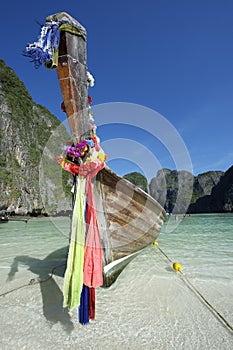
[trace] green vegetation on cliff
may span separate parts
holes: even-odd
[[[11,121],[21,141],[26,147],[28,150],[31,161],[38,164],[43,149],[42,147],[51,135],[51,129],[58,127],[60,123],[57,118],[53,115],[44,107],[33,102],[31,97],[22,81],[19,80],[12,69],[5,65],[4,61],[0,59],[0,85],[2,92],[2,94],[9,108]],[[44,126],[47,121],[47,127]]]
[[[23,213],[35,210],[51,210],[55,213],[62,210],[68,210],[70,207],[70,191],[72,180],[68,173],[62,172],[59,166],[56,162],[56,158],[60,153],[64,143],[69,137],[67,132],[59,120],[44,107],[33,102],[31,97],[22,81],[20,81],[12,69],[5,65],[4,61],[0,59],[0,190],[1,196],[0,209],[10,208]],[[42,174],[40,164],[42,160],[47,159],[48,163],[44,180],[48,185],[46,197],[44,187],[40,180]],[[47,199],[45,204],[41,195],[41,190]],[[59,193],[56,192],[56,188],[59,188]],[[55,175],[60,171],[59,176]],[[51,150],[51,143],[53,146]]]
[[[137,172],[134,172],[127,174],[122,177],[124,178],[132,183],[143,190],[143,191],[148,192],[148,183],[146,177],[141,174],[142,173]]]

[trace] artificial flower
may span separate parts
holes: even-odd
[[[87,71],[87,79],[88,83],[90,86],[91,87],[95,86],[94,85],[94,80],[95,82],[94,78],[91,73]]]
[[[83,157],[89,150],[89,143],[85,140],[82,141],[78,143],[74,146],[68,147],[66,149],[66,156],[76,158]]]
[[[92,100],[91,96],[88,95],[88,102],[90,106],[92,104]]]

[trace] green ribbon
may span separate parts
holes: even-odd
[[[76,192],[76,197],[73,212],[71,233],[71,237],[68,256],[66,270],[64,280],[63,295],[64,299],[63,302],[63,306],[68,308],[70,310],[80,305],[80,298],[82,290],[83,284],[83,277],[84,255],[85,233],[85,226],[84,207],[86,199],[85,194],[85,178],[78,176],[78,182]]]
[[[49,62],[47,62],[44,64],[45,68],[50,69],[56,69],[58,65],[58,50],[53,50],[53,56]]]

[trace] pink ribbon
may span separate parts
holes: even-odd
[[[84,255],[84,273],[83,280],[85,285],[89,287],[96,288],[103,284],[102,267],[102,247],[101,243],[99,230],[95,204],[93,190],[93,185],[91,179],[96,176],[98,172],[104,168],[104,164],[102,162],[95,170],[87,175],[86,182],[87,205],[86,214],[86,221],[88,229],[86,239]]]

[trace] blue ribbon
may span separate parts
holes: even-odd
[[[79,323],[83,324],[84,325],[89,323],[89,288],[85,285],[83,285],[83,287],[80,299],[80,303],[78,312],[79,316]]]

